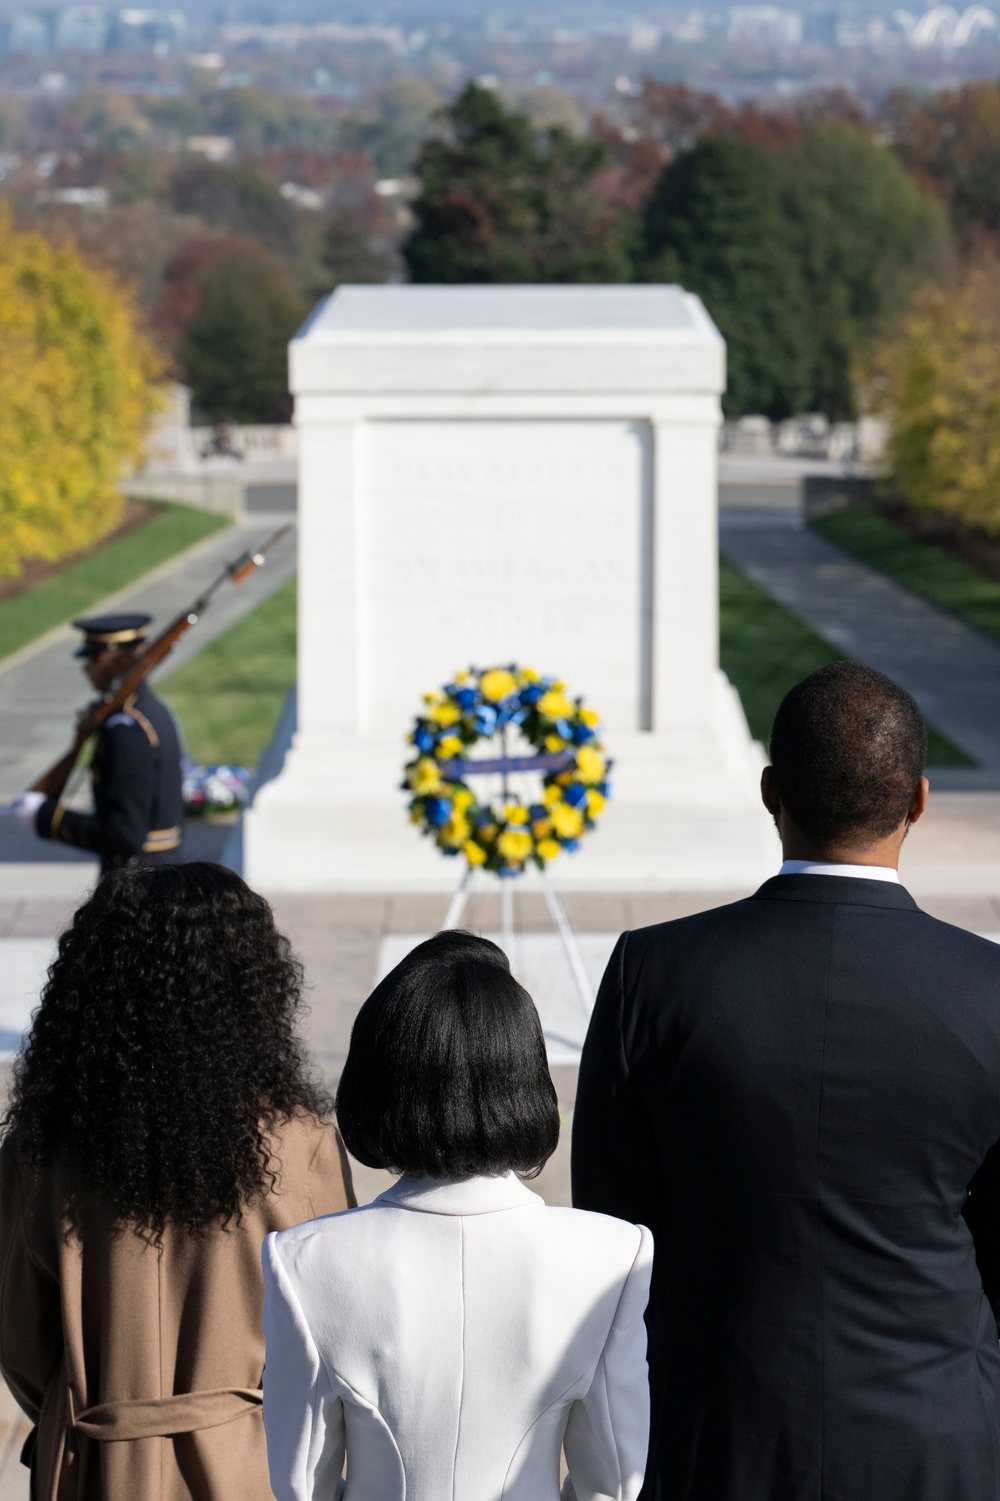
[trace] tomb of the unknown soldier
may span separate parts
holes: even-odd
[[[279,774],[261,788],[244,824],[244,869],[251,884],[275,891],[444,890],[454,886],[461,871],[408,823],[400,784],[409,733],[423,697],[464,669],[516,663],[557,679],[600,713],[612,793],[597,830],[578,854],[561,856],[552,876],[564,889],[728,889],[753,885],[774,867],[774,836],[758,797],[762,750],[750,737],[739,700],[718,666],[716,450],[725,367],[725,344],[697,298],[674,286],[381,287],[342,287],[321,306],[290,347],[300,447],[298,725]]]

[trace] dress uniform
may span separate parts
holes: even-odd
[[[97,733],[92,765],[94,812],[83,814],[47,797],[35,813],[35,831],[39,836],[97,853],[104,870],[125,864],[134,859],[167,863],[179,861],[183,830],[181,750],[177,728],[169,710],[144,681],[119,710],[108,717]],[[123,614],[74,621],[75,627],[84,633],[84,641],[76,655],[96,661],[107,650],[135,651],[146,638],[149,615]]]

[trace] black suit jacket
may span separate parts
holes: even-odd
[[[622,936],[603,980],[583,1055],[573,1131],[573,1203],[649,1225],[656,1245],[648,1327],[653,1428],[644,1496],[652,1501],[997,1501],[1000,1496],[1000,1354],[995,1310],[1000,1301],[1000,947],[926,916],[902,887],[872,880],[802,875],[772,878],[748,901]]]

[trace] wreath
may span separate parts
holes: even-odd
[[[483,868],[503,877],[517,877],[530,863],[541,869],[562,853],[575,853],[584,834],[594,827],[609,795],[608,761],[598,735],[600,716],[579,698],[569,698],[564,682],[513,665],[461,672],[438,692],[425,694],[423,708],[408,739],[416,753],[406,765],[403,789],[409,793],[410,820],[448,856],[464,855],[470,867]],[[499,778],[499,789],[491,799],[477,792],[467,779],[482,776]],[[526,775],[541,773],[541,795],[532,799],[522,791]],[[483,741],[492,741],[500,755],[475,758],[468,753]],[[509,754],[509,744],[517,735],[528,744],[531,755]]]

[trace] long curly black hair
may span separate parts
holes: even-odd
[[[178,865],[127,867],[106,875],[63,933],[24,1049],[15,1066],[11,1099],[3,1124],[24,1163],[37,1171],[57,1158],[69,1167],[77,1213],[85,1196],[97,1196],[112,1206],[117,1220],[160,1237],[169,1222],[196,1232],[239,1219],[243,1206],[267,1193],[275,1183],[266,1137],[274,1122],[303,1111],[326,1117],[333,1103],[313,1079],[297,1029],[303,974],[266,901],[229,870],[206,862]]]

